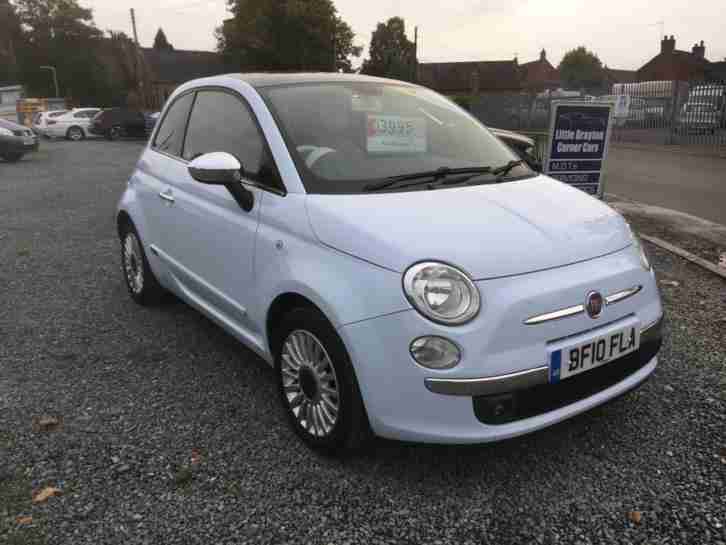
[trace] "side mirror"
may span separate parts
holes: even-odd
[[[213,185],[223,185],[229,192],[241,208],[248,212],[252,210],[254,203],[254,195],[241,183],[242,175],[242,166],[239,160],[227,152],[211,152],[199,156],[189,163],[188,170],[193,179],[201,183]]]
[[[231,154],[224,152],[213,152],[201,155],[191,161],[188,166],[188,170],[193,179],[201,183],[217,185],[224,185],[240,182],[242,166],[240,162]]]

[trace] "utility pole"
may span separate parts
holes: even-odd
[[[38,68],[45,69],[52,71],[55,90],[55,98],[59,98],[59,88],[56,68],[53,66],[41,66]]]
[[[131,22],[133,31],[134,41],[137,46],[139,45],[135,16],[135,12],[134,8],[130,8],[130,10]]]
[[[335,28],[333,32],[332,43],[333,59],[332,70],[333,72],[337,72],[337,58],[336,37],[336,33]]]
[[[414,31],[414,48],[413,69],[412,82],[415,83],[417,82],[418,70],[417,71],[418,63],[418,26],[415,26]]]

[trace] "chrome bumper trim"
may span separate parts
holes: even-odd
[[[643,285],[639,285],[610,295],[605,298],[605,300],[607,305],[613,304],[624,300],[635,295],[643,290]]]
[[[573,306],[538,315],[532,316],[524,321],[524,325],[534,325],[580,314],[585,312],[585,306],[583,304]],[[609,305],[617,303],[627,299],[642,291],[643,287],[641,284],[627,289],[613,293],[605,297],[605,304]]]
[[[507,393],[549,382],[549,366],[546,365],[509,374],[478,378],[451,379],[425,378],[424,382],[427,389],[433,393],[456,396],[469,396],[469,397]],[[663,321],[663,315],[656,320],[641,328],[641,345],[651,337],[659,337]]]
[[[549,366],[543,366],[536,368],[504,375],[480,378],[466,379],[446,379],[426,378],[424,382],[428,390],[434,393],[447,395],[470,396],[490,395],[522,389],[548,382]]]

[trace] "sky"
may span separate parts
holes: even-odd
[[[707,59],[717,62],[726,59],[726,34],[724,30],[723,0],[702,0],[692,3],[675,0],[613,0],[594,2],[590,0],[458,0],[449,4],[424,0],[333,0],[340,14],[356,33],[356,44],[366,46],[377,23],[395,15],[405,18],[409,38],[413,39],[413,26],[419,26],[419,60],[424,61],[502,60],[517,57],[520,63],[537,59],[542,48],[546,50],[548,59],[555,67],[567,50],[583,45],[597,54],[603,63],[612,68],[636,70],[659,52],[661,31],[658,21],[662,21],[664,33],[676,35],[676,48],[689,51],[696,41],[705,40]],[[140,45],[150,46],[158,27],[162,26],[170,42],[178,49],[212,50],[215,46],[214,29],[228,16],[225,0],[162,0],[158,1],[80,0],[81,5],[92,8],[97,26],[102,29],[122,30],[131,35],[129,8],[135,8]]]

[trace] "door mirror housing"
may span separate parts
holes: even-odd
[[[188,166],[188,170],[193,179],[201,183],[216,185],[225,185],[233,183],[239,183],[241,179],[242,166],[238,159],[226,152],[214,152],[201,155],[191,161]]]
[[[248,212],[252,210],[254,203],[254,195],[241,183],[242,175],[242,166],[239,160],[227,152],[211,152],[199,156],[190,162],[187,169],[192,178],[201,183],[213,185],[223,185],[242,209]]]

